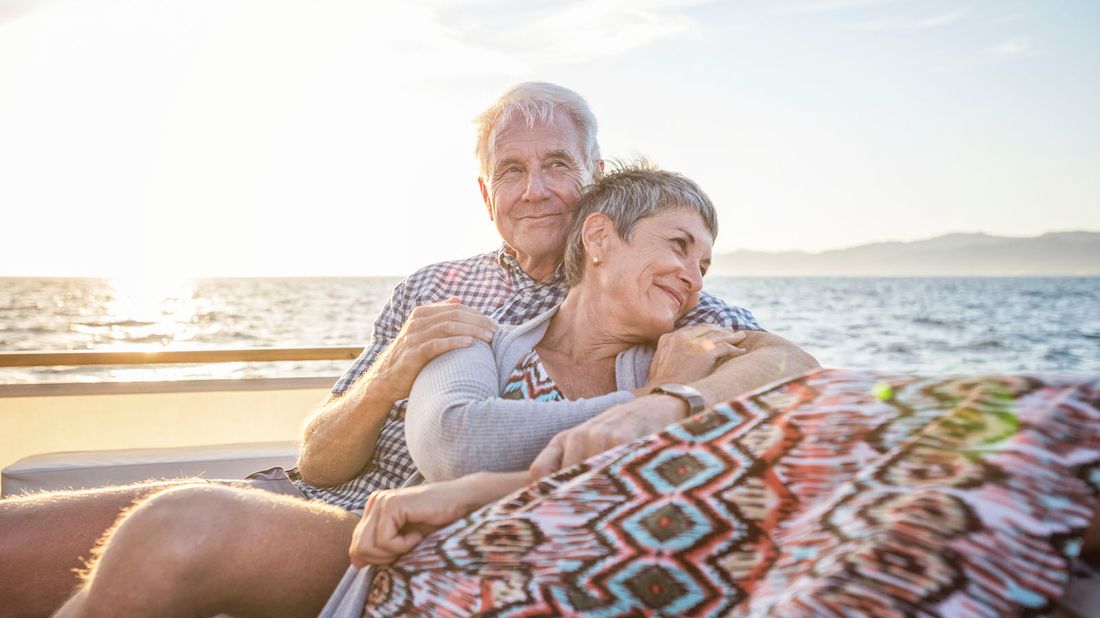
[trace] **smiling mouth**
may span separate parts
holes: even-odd
[[[658,286],[659,288],[675,300],[677,304],[677,306],[682,308],[684,305],[685,298],[680,295],[671,289],[664,286]]]

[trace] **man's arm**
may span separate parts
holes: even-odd
[[[531,466],[532,477],[541,477],[560,469],[580,462],[595,454],[660,430],[685,418],[689,410],[686,403],[673,396],[659,394],[641,397],[618,405],[576,427],[555,436]],[[723,363],[707,377],[691,383],[703,396],[708,408],[770,383],[802,374],[820,366],[812,356],[779,336],[761,331],[749,331],[740,346],[748,351]]]
[[[316,408],[306,423],[298,465],[302,479],[313,486],[331,486],[349,480],[362,470],[373,454],[376,440],[388,413],[395,403],[407,397],[414,379],[428,361],[447,351],[471,345],[475,339],[491,341],[495,327],[491,319],[451,298],[444,302],[415,307],[391,341],[379,340],[379,328],[372,346],[376,354],[379,347],[385,346],[370,363],[369,368],[346,391],[334,395]]]

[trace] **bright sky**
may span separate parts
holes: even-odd
[[[585,95],[600,120],[604,155],[644,154],[697,180],[719,207],[722,232],[715,250],[822,250],[881,240],[913,240],[959,230],[1023,236],[1068,229],[1100,230],[1100,2],[1081,1],[811,0],[770,1],[559,0],[552,2],[413,0],[383,3],[352,0],[0,0],[0,274],[159,277],[401,274],[433,261],[486,251],[499,243],[477,194],[472,118],[511,84],[534,79],[560,83]]]

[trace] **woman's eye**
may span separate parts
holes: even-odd
[[[682,251],[686,249],[688,245],[687,240],[683,238],[678,237],[672,239],[673,243],[678,247],[678,249]]]

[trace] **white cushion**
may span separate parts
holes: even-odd
[[[253,472],[274,466],[292,467],[297,456],[297,442],[271,442],[171,448],[156,448],[50,453],[26,457],[5,468],[0,476],[0,496],[18,495],[29,491],[91,488],[132,483],[153,479],[194,477],[226,479],[241,479]]]

